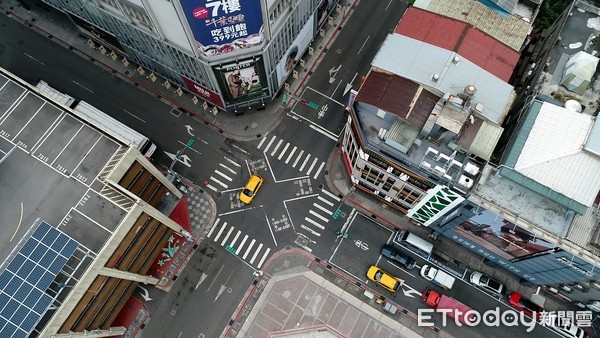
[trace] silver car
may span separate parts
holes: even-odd
[[[505,294],[506,289],[505,285],[493,279],[488,276],[476,271],[470,275],[470,282],[476,286],[483,289],[493,293],[500,294]]]

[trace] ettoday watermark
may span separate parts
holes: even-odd
[[[562,311],[533,313],[533,317],[529,317],[525,313],[513,310],[501,310],[497,307],[493,309],[482,312],[474,310],[463,311],[458,309],[418,309],[417,316],[417,326],[432,327],[436,325],[433,317],[433,313],[438,313],[442,315],[442,319],[441,326],[447,326],[449,321],[453,321],[459,327],[464,326],[468,327],[482,325],[488,327],[496,327],[525,326],[527,332],[531,332],[536,325],[547,326],[563,325],[568,324],[576,325],[580,327],[591,327],[592,311]]]

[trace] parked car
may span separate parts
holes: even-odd
[[[559,336],[567,338],[587,338],[588,336],[586,332],[582,329],[572,324],[566,323],[562,323],[560,318],[558,316],[554,316],[550,321],[549,325],[547,325],[550,329],[556,332]]]
[[[542,307],[534,303],[530,300],[526,298],[522,295],[516,292],[512,292],[508,297],[509,304],[517,310],[524,313],[529,316],[533,318],[533,313],[535,313],[535,319],[539,319],[542,311],[544,311]]]
[[[246,204],[250,204],[253,200],[257,192],[258,192],[264,181],[262,177],[254,173],[249,180],[240,194],[239,198],[242,202]]]
[[[413,269],[416,263],[415,260],[390,245],[384,245],[381,251],[382,255],[403,265],[407,270]]]
[[[386,289],[391,292],[396,292],[404,282],[403,280],[393,276],[380,268],[376,266],[371,266],[367,272],[367,276],[368,278]]]
[[[485,290],[493,293],[502,295],[505,293],[506,289],[505,285],[493,279],[488,276],[483,274],[480,272],[474,271],[470,276],[470,282],[476,286]]]

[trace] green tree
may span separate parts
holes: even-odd
[[[538,28],[543,29],[550,27],[558,18],[565,9],[568,8],[573,0],[552,0],[550,1],[543,1],[540,10],[536,19],[534,23],[534,27]],[[592,0],[595,2],[600,2],[600,0]]]

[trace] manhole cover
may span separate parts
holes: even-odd
[[[342,52],[342,49],[337,49],[336,53],[337,52],[339,54],[343,53]]]
[[[341,179],[342,177],[342,176],[341,172],[337,172],[335,175],[336,179]]]

